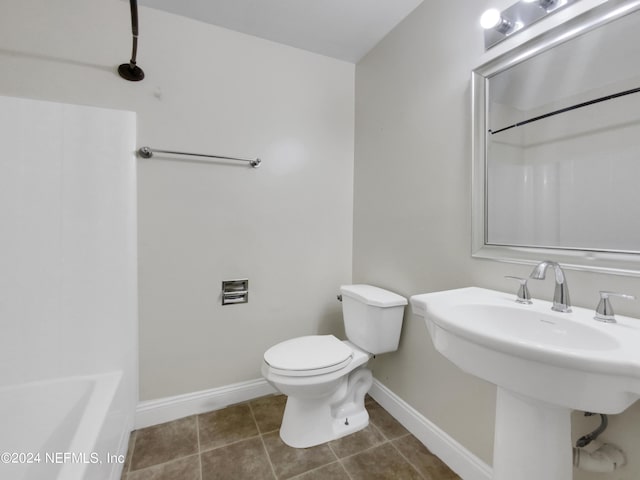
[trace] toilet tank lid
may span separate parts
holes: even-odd
[[[407,305],[407,299],[397,294],[381,288],[369,285],[361,284],[354,285],[344,285],[340,287],[342,295],[354,298],[366,304],[378,307],[390,307]]]

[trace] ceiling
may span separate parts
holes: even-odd
[[[355,64],[390,31],[420,4],[423,0],[139,0],[139,4],[273,41],[350,62]]]

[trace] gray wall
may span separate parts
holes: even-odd
[[[504,45],[485,55],[478,18],[488,6],[507,7],[511,2],[433,0],[422,4],[356,66],[356,132],[353,273],[354,281],[375,284],[408,296],[415,294],[473,285],[515,292],[515,286],[504,275],[529,275],[530,267],[471,258],[471,186],[470,71],[509,45]],[[375,376],[399,396],[490,465],[492,453],[495,387],[462,372],[436,352],[423,322],[407,312],[399,352],[380,356],[372,362]],[[629,464],[614,478],[628,480],[640,476],[640,438],[637,434],[640,407],[637,403],[623,414],[610,417],[610,426],[602,438],[623,448],[629,454]],[[568,278],[573,304],[590,307],[596,305],[600,288],[640,294],[640,279],[568,271]],[[532,296],[549,300],[553,291],[553,279],[531,283]],[[574,414],[574,436],[579,436],[593,429],[597,421]],[[640,302],[617,302],[618,313],[640,316]],[[575,478],[588,479],[615,477],[579,472]],[[527,34],[521,34],[522,39],[513,38],[510,45],[523,40]],[[581,8],[598,3],[585,1]]]

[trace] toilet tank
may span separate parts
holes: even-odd
[[[374,286],[362,285],[346,285],[340,287],[342,298],[342,305],[345,329],[348,340],[367,352],[374,354],[380,354],[397,350],[401,331],[404,309],[407,304],[406,298],[389,291]]]

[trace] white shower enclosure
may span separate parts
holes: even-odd
[[[0,478],[22,479],[97,480],[119,478],[137,403],[137,291],[135,147],[136,137],[136,116],[129,112],[0,96],[0,425],[0,451],[11,454],[0,462]]]

